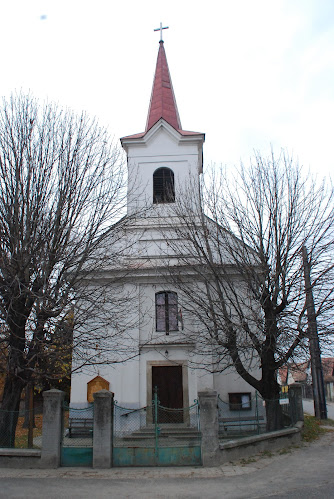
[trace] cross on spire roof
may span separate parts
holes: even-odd
[[[169,29],[169,27],[162,27],[162,23],[160,21],[160,27],[153,30],[156,31],[160,31],[160,42],[163,42],[162,34],[162,30],[167,29]]]

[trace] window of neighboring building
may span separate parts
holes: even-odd
[[[160,292],[155,294],[156,306],[156,332],[164,332],[168,335],[170,331],[178,331],[178,302],[177,293],[173,292]]]
[[[174,174],[172,170],[165,167],[163,167],[156,170],[153,175],[153,203],[157,204],[160,203],[168,203],[175,202]]]
[[[229,407],[231,411],[250,410],[251,408],[251,393],[229,393]]]

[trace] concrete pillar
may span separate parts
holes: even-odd
[[[200,411],[200,427],[202,435],[202,458],[203,466],[213,466],[217,465],[218,459],[219,447],[218,428],[219,430],[218,417],[218,398],[217,391],[211,390],[200,392],[198,392]]]
[[[94,417],[93,440],[93,468],[112,468],[113,450],[113,404],[114,394],[107,390],[101,390],[101,391],[94,393]]]
[[[42,438],[42,442],[41,463],[44,468],[56,468],[60,466],[61,452],[61,447],[63,432],[63,402],[65,393],[56,389],[51,389],[51,390],[43,392],[43,415]]]
[[[290,385],[289,386],[289,403],[291,406],[292,424],[294,424],[298,421],[304,421],[303,403],[302,398],[302,385],[295,383]]]

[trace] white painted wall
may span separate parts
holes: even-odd
[[[133,408],[144,407],[148,404],[147,385],[147,362],[162,361],[188,363],[188,400],[184,400],[184,405],[191,405],[199,392],[206,389],[215,389],[223,396],[228,397],[228,392],[254,392],[234,371],[216,375],[204,370],[194,368],[195,364],[200,362],[200,356],[196,357],[196,335],[199,327],[192,318],[191,314],[184,313],[185,331],[168,335],[155,331],[155,293],[162,291],[177,291],[157,267],[167,262],[171,262],[173,252],[167,244],[166,239],[174,238],[170,216],[175,216],[172,205],[153,205],[153,173],[158,167],[169,167],[174,173],[176,197],[185,195],[185,191],[192,184],[194,204],[198,193],[197,187],[199,176],[202,170],[202,147],[204,136],[184,137],[161,119],[143,138],[123,138],[123,145],[128,155],[128,215],[137,215],[131,222],[131,226],[125,230],[118,245],[125,248],[124,255],[124,263],[133,271],[127,275],[123,289],[133,297],[129,301],[127,314],[130,325],[126,342],[131,339],[139,354],[133,359],[125,362],[74,373],[72,377],[71,404],[78,406],[87,404],[87,383],[98,374],[110,382],[110,388],[115,394],[118,405]],[[109,269],[103,276],[106,284],[113,280],[113,269]],[[192,343],[186,345],[186,331]],[[111,330],[105,329],[106,336],[113,334]],[[180,305],[184,297],[178,292]]]
[[[182,189],[189,184],[189,178],[196,182],[201,169],[201,165],[203,136],[188,138],[184,138],[180,134],[164,121],[160,120],[145,136],[145,138],[136,141],[123,139],[123,145],[127,151],[128,161],[128,215],[132,215],[152,205],[159,210],[158,205],[153,205],[153,174],[155,170],[161,167],[166,167],[171,169],[174,173],[176,196],[176,201],[178,196],[182,195]]]

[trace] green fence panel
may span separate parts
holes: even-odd
[[[65,404],[64,407],[65,418],[63,432],[61,455],[61,466],[68,467],[74,466],[75,467],[83,467],[92,466],[93,458],[93,428],[94,408],[93,404],[83,408],[73,408]]]
[[[61,462],[61,466],[66,467],[91,467],[93,460],[93,448],[83,447],[85,448],[75,447],[63,447],[62,449]]]

